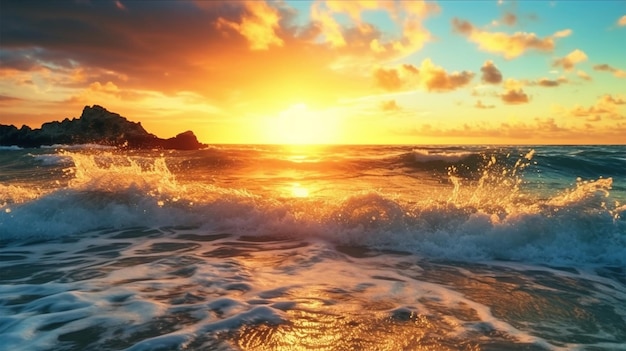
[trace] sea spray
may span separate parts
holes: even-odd
[[[58,151],[59,156],[72,160],[60,179],[61,187],[44,192],[25,192],[13,185],[2,188],[12,195],[3,196],[3,212],[0,218],[0,230],[5,238],[56,237],[109,228],[178,226],[182,225],[262,237],[268,235],[298,238],[319,238],[343,245],[363,244],[373,248],[399,250],[427,256],[466,259],[495,259],[533,260],[546,262],[571,261],[624,263],[624,206],[611,196],[612,178],[603,178],[593,181],[580,181],[572,188],[550,193],[528,191],[526,171],[535,172],[534,148],[524,152],[495,150],[482,153],[479,159],[450,157],[446,181],[438,185],[427,179],[421,185],[419,179],[407,182],[404,188],[392,188],[372,177],[367,188],[337,191],[347,181],[340,177],[327,179],[292,178],[293,171],[284,165],[274,165],[272,182],[246,178],[246,173],[232,173],[238,180],[235,187],[190,177],[189,173],[225,172],[225,169],[184,169],[186,153],[124,153],[107,150]],[[371,177],[375,166],[370,155],[364,158],[363,177]],[[297,182],[300,191],[307,190],[307,196],[299,196],[290,191]],[[390,173],[384,179],[404,179],[402,174]],[[567,252],[561,249],[571,244],[572,248]],[[213,157],[215,150],[206,150]],[[327,156],[319,155],[320,163]],[[302,164],[298,158],[293,165]]]

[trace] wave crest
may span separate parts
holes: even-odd
[[[66,169],[67,185],[45,192],[30,191],[16,186],[0,186],[0,239],[17,240],[34,237],[55,238],[71,235],[79,235],[100,230],[139,227],[191,226],[210,233],[223,232],[251,236],[281,236],[301,239],[316,238],[330,241],[340,245],[364,245],[374,249],[404,251],[428,257],[483,260],[497,259],[548,262],[626,264],[626,207],[611,197],[612,178],[603,178],[588,182],[579,181],[573,188],[561,193],[543,198],[530,196],[520,190],[520,171],[530,163],[531,157],[523,158],[512,167],[499,167],[495,160],[490,160],[478,180],[466,179],[451,174],[451,187],[438,189],[450,191],[448,201],[406,199],[402,194],[392,195],[376,191],[358,192],[343,197],[321,198],[295,198],[268,194],[254,194],[245,189],[227,188],[204,182],[179,182],[171,171],[165,157],[128,156],[105,152],[94,155],[64,151],[61,155],[71,158],[73,166]]]

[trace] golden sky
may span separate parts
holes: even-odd
[[[626,4],[622,1],[299,1],[226,1],[34,0],[2,2],[0,14],[0,123],[39,127],[43,122],[78,117],[84,106],[97,104],[142,124],[147,130],[161,137],[169,137],[191,128],[203,142],[215,143],[488,144],[622,144],[626,142]]]

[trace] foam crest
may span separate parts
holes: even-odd
[[[152,159],[137,160],[127,156],[122,156],[107,152],[96,154],[86,154],[66,152],[60,154],[71,159],[75,167],[66,168],[65,172],[74,177],[69,184],[72,189],[114,191],[132,188],[150,191],[164,192],[168,191],[175,192],[179,190],[175,178],[168,168],[164,156]]]
[[[436,190],[450,192],[449,200],[421,199],[385,191],[355,191],[322,198],[310,197],[289,197],[270,191],[250,191],[243,187],[224,187],[205,182],[191,181],[179,182],[163,156],[157,157],[128,156],[107,152],[89,154],[64,151],[61,156],[71,158],[74,166],[66,169],[68,187],[40,193],[14,186],[0,187],[4,203],[0,218],[0,232],[2,238],[53,237],[83,233],[103,228],[193,226],[245,235],[320,238],[342,245],[367,245],[373,248],[400,250],[432,257],[480,260],[485,259],[527,260],[553,262],[625,264],[626,260],[626,224],[623,218],[626,207],[611,197],[612,178],[603,178],[593,181],[579,181],[572,189],[548,196],[537,196],[525,191],[523,173],[533,162],[533,150],[518,157],[486,156],[478,178],[461,177],[453,166],[449,170],[450,184]]]
[[[6,185],[0,184],[0,210],[4,210],[8,213],[10,210],[9,206],[13,204],[17,204],[36,199],[42,194],[42,190],[25,187],[13,185]]]
[[[58,154],[29,154],[32,158],[44,165],[52,166],[53,165],[68,165],[72,163],[72,157],[66,155]]]
[[[14,151],[21,150],[24,148],[21,148],[15,145],[11,145],[13,146],[0,146],[0,151]]]
[[[452,162],[457,162],[463,160],[472,155],[474,155],[474,153],[467,151],[447,151],[439,150],[439,151],[424,149],[413,149],[412,152],[415,161],[420,162],[431,162],[435,161]]]
[[[112,150],[118,147],[106,145],[96,144],[87,143],[89,144],[75,144],[71,145],[63,144],[43,145],[39,148],[46,149],[70,150]]]
[[[603,199],[607,199],[610,195],[610,190],[612,186],[613,180],[612,178],[600,179],[593,181],[584,181],[579,178],[577,180],[576,187],[565,192],[551,199],[547,204],[558,206],[566,206],[579,203],[585,204],[590,202],[595,204],[604,202]]]

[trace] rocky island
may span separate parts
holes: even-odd
[[[65,144],[70,145],[91,143],[133,149],[165,149],[194,150],[203,148],[207,145],[200,143],[192,131],[187,131],[168,139],[162,139],[146,131],[139,122],[132,122],[116,113],[110,112],[100,105],[84,106],[82,114],[79,118],[70,119],[66,118],[60,122],[56,121],[45,123],[38,129],[32,129],[25,125],[18,129],[15,125],[0,125],[0,146],[15,146],[27,148],[39,147],[45,145]]]

